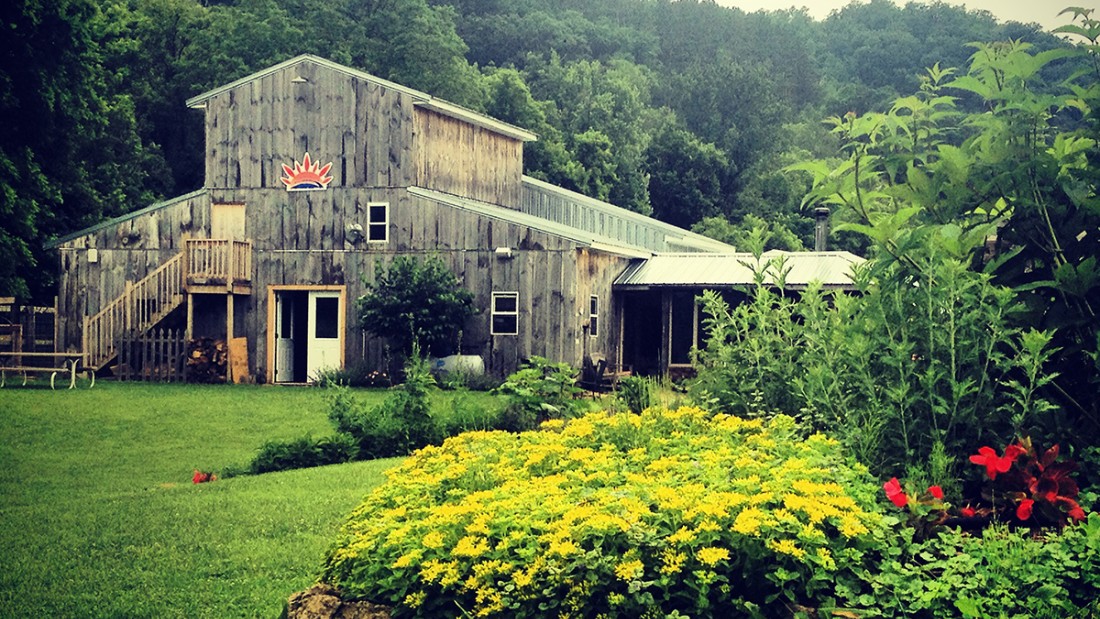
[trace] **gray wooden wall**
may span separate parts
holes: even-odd
[[[521,141],[415,105],[411,94],[305,61],[213,95],[206,102],[206,188],[60,245],[62,274],[58,313],[63,346],[79,349],[83,316],[94,314],[123,292],[127,280],[136,281],[182,250],[185,238],[209,238],[211,203],[245,203],[245,237],[254,243],[252,293],[238,300],[235,332],[248,336],[251,371],[265,371],[268,287],[292,285],[344,285],[348,300],[347,359],[382,363],[384,343],[363,335],[355,320],[355,302],[379,267],[400,254],[441,257],[474,294],[481,313],[465,326],[463,346],[484,355],[488,369],[502,375],[532,354],[577,364],[586,350],[613,358],[614,335],[611,283],[628,259],[580,249],[574,241],[409,195],[405,187],[419,186],[513,208],[520,207],[523,190]],[[282,164],[291,165],[307,152],[322,165],[331,161],[333,180],[326,191],[286,192]],[[491,292],[518,291],[521,311],[519,336],[489,335]],[[389,243],[348,243],[344,230],[354,222],[366,227],[367,206],[378,201],[390,204]],[[582,326],[587,322],[589,296],[594,293],[601,299],[601,334],[584,341]],[[512,258],[500,259],[493,251],[498,247],[511,247]],[[98,263],[87,261],[87,249],[98,249]],[[196,324],[225,324],[199,315]],[[219,311],[225,305],[213,302],[202,305]]]
[[[307,152],[322,165],[333,162],[331,187],[403,187],[415,185],[513,207],[519,203],[522,168],[522,141],[416,106],[412,95],[305,61],[212,96],[206,103],[206,188],[284,188],[282,164],[292,165]]]
[[[58,249],[61,268],[58,299],[59,350],[79,350],[82,345],[83,316],[92,316],[125,291],[127,281],[138,281],[181,250],[185,238],[206,238],[209,230],[210,202],[207,192],[194,192],[124,221],[101,227],[88,234],[60,245]],[[89,249],[96,249],[98,261],[94,263],[89,262]]]

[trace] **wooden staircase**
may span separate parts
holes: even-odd
[[[180,252],[135,284],[127,283],[126,291],[94,316],[85,318],[83,338],[83,347],[88,365],[98,371],[107,366],[118,355],[117,344],[120,335],[131,333],[142,333],[152,328],[172,311],[183,304],[186,296],[185,252]]]

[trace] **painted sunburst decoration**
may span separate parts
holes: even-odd
[[[333,165],[331,161],[322,167],[318,162],[313,162],[307,152],[300,163],[296,161],[293,168],[285,164],[281,165],[286,176],[280,179],[286,186],[288,191],[324,190],[334,178],[327,175]]]

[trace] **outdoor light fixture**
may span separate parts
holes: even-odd
[[[512,259],[512,249],[509,247],[499,247],[495,249],[495,254],[498,259]]]
[[[346,234],[346,240],[353,244],[357,244],[363,241],[364,237],[364,231],[362,225],[358,223],[348,223],[345,230]]]

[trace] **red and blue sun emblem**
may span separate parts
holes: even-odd
[[[282,166],[285,175],[281,180],[286,186],[288,191],[324,190],[334,178],[327,175],[333,165],[331,161],[322,167],[318,162],[312,162],[308,151],[300,163],[296,161],[293,168],[284,164]]]

